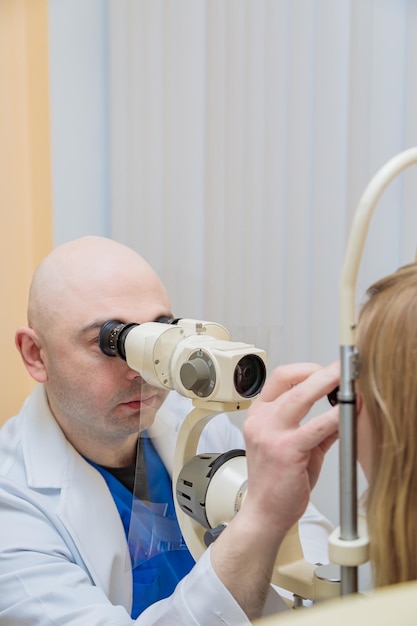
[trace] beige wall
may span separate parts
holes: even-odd
[[[0,209],[1,213],[0,278],[1,300],[0,312],[1,352],[0,373],[1,395],[0,423],[17,411],[22,401],[33,385],[21,362],[14,345],[14,332],[17,326],[25,323],[27,290],[34,268],[52,245],[51,190],[48,82],[47,0],[0,0]]]

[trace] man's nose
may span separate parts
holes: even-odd
[[[126,364],[127,372],[127,374],[126,375],[129,380],[142,379],[142,377],[139,372],[138,372],[130,367]]]

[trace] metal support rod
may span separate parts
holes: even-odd
[[[340,462],[340,539],[348,541],[357,539],[358,535],[357,512],[356,430],[356,400],[354,382],[357,376],[356,349],[352,346],[341,346],[341,375],[340,386],[338,395],[339,407]],[[357,566],[344,566],[341,571],[341,594],[346,595],[357,592]]]
[[[341,595],[347,595],[358,592],[358,568],[355,566],[341,566]]]

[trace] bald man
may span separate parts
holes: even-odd
[[[264,613],[283,610],[286,605],[270,585],[276,554],[287,531],[301,517],[321,532],[329,528],[309,503],[310,492],[317,479],[325,453],[337,436],[337,408],[299,425],[313,403],[336,387],[339,374],[336,364],[323,369],[310,363],[279,368],[270,375],[259,398],[250,407],[244,428],[249,477],[247,494],[240,511],[195,565],[181,536],[175,516],[169,472],[170,459],[164,458],[163,449],[173,451],[179,426],[189,410],[188,400],[145,383],[123,360],[104,355],[98,344],[99,331],[107,320],[144,323],[173,317],[167,293],[157,274],[136,252],[114,241],[99,237],[86,237],[57,247],[39,266],[31,284],[28,307],[28,326],[17,329],[16,344],[27,370],[38,384],[18,415],[10,419],[0,431],[0,623],[49,625],[184,624],[244,624]],[[244,446],[240,434],[223,415],[206,430],[200,444],[213,453]],[[161,414],[164,418],[164,435],[170,443],[160,448],[150,434]],[[164,525],[168,547],[156,545],[154,528]]]

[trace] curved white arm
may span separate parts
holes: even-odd
[[[354,332],[356,320],[355,315],[355,289],[358,270],[371,217],[376,205],[384,190],[399,173],[409,166],[417,162],[417,147],[413,147],[400,153],[388,161],[373,177],[365,189],[358,204],[352,224],[345,255],[345,259],[341,274],[339,300],[339,327],[340,345],[354,346]]]

